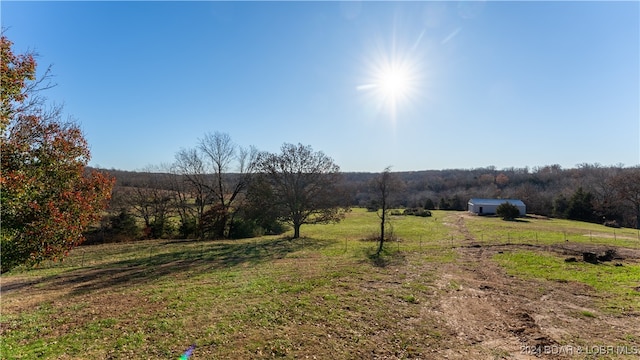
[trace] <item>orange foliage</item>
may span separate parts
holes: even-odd
[[[28,80],[33,80],[32,72],[17,69],[26,62],[35,68],[35,62],[24,56],[14,56],[10,50],[11,43],[2,36],[2,141],[0,185],[2,193],[2,259],[0,271],[4,272],[22,263],[34,264],[46,259],[61,257],[84,240],[82,234],[92,222],[96,221],[109,200],[114,182],[113,178],[96,170],[86,171],[86,166],[90,158],[90,151],[86,140],[77,124],[61,122],[57,119],[43,120],[38,111],[25,112],[15,111],[21,107],[13,104],[25,100],[24,90]],[[7,68],[16,79],[10,79],[3,74]],[[11,86],[5,89],[5,81],[11,82]]]

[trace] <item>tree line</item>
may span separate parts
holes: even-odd
[[[469,198],[518,198],[526,204],[528,213],[552,217],[563,218],[635,228],[640,228],[640,166],[626,167],[622,165],[606,166],[598,164],[580,164],[574,168],[564,169],[558,165],[551,165],[533,168],[515,168],[497,169],[491,166],[485,168],[436,170],[394,173],[400,178],[404,185],[395,205],[406,207],[424,207],[428,209],[457,210],[466,210]],[[354,196],[352,205],[365,206],[371,202],[371,193],[368,189],[368,183],[376,174],[348,173],[344,175],[348,192]]]
[[[266,182],[267,176],[295,162],[287,157],[306,149],[308,158],[313,158],[311,148],[286,144],[281,154],[262,154],[251,148],[244,150],[234,145],[227,134],[207,134],[199,142],[200,149],[181,150],[176,156],[176,163],[137,172],[110,170],[111,174],[117,179],[108,227],[127,217],[144,223],[143,229],[134,230],[139,237],[183,237],[236,238],[283,232],[287,223],[294,228],[294,236],[299,236],[299,226],[310,218],[320,221],[334,221],[349,207],[356,206],[376,209],[394,207],[451,210],[467,210],[467,200],[473,197],[502,198],[518,198],[525,202],[528,213],[619,226],[640,228],[640,167],[604,166],[597,164],[582,164],[574,168],[564,169],[557,164],[535,168],[510,168],[498,170],[494,167],[403,172],[393,172],[395,192],[381,203],[380,180],[389,176],[389,168],[381,173],[342,173],[331,161],[319,172],[312,166],[297,173],[293,171],[276,181]],[[314,200],[325,213],[283,215],[285,208],[298,201],[315,199],[311,190],[298,200],[290,199],[294,192],[284,185],[277,189],[272,186],[285,179],[306,183],[317,183],[313,189],[330,188],[331,192]],[[297,174],[310,177],[306,179],[292,179]],[[211,143],[220,145],[211,152]],[[224,152],[229,158],[220,157]]]
[[[173,237],[206,239],[243,238],[268,234],[278,234],[292,228],[294,238],[300,237],[300,227],[305,224],[325,223],[340,220],[349,207],[348,198],[343,192],[340,170],[333,160],[322,152],[301,144],[283,144],[279,153],[260,152],[253,147],[244,148],[234,143],[227,133],[214,132],[205,134],[193,148],[183,149],[177,152],[173,163],[149,168],[141,172],[109,171],[117,180],[109,210],[109,215],[104,218],[100,229],[94,232],[93,238],[104,241],[134,238],[152,238]]]

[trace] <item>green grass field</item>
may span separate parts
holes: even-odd
[[[463,263],[458,249],[472,245],[531,244],[549,245],[569,242],[640,249],[637,229],[609,229],[598,225],[559,220],[529,219],[519,222],[506,222],[496,218],[464,216],[460,221],[461,213],[436,211],[431,218],[393,216],[390,224],[397,241],[387,243],[382,258],[373,257],[377,244],[367,239],[375,236],[379,226],[377,216],[362,209],[355,209],[339,224],[303,226],[301,232],[304,238],[293,240],[275,236],[233,241],[142,241],[134,243],[85,246],[73,250],[69,258],[60,263],[46,263],[35,269],[19,268],[2,276],[2,310],[0,318],[0,355],[4,359],[176,359],[192,344],[197,345],[191,359],[308,358],[430,358],[429,354],[458,346],[464,351],[474,345],[458,344],[443,316],[436,311],[439,299],[459,286],[444,288],[439,285],[443,267]],[[551,282],[575,282],[586,284],[600,300],[598,304],[619,314],[640,311],[640,292],[632,290],[640,285],[640,264],[629,259],[623,266],[565,263],[559,254],[514,248],[489,259],[513,276]],[[634,345],[640,339],[631,337],[627,341]]]

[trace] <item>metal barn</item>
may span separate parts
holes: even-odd
[[[526,206],[521,200],[515,199],[493,199],[473,198],[468,201],[468,211],[480,215],[488,215],[495,214],[498,206],[506,202],[516,206],[520,212],[520,216],[524,216],[526,213]]]

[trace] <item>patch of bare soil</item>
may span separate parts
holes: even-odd
[[[570,282],[555,283],[542,280],[525,280],[510,276],[490,258],[510,245],[487,247],[462,247],[458,249],[460,259],[455,263],[443,264],[435,285],[440,289],[439,304],[429,311],[442,315],[454,337],[452,346],[441,354],[443,358],[458,359],[550,359],[581,358],[596,355],[600,358],[633,358],[638,355],[622,355],[622,350],[637,351],[640,347],[640,313],[617,315],[602,312],[596,304],[597,294],[587,285]],[[546,250],[571,254],[585,251],[584,245],[575,244],[563,244],[557,247],[550,247]],[[618,252],[629,258],[640,259],[640,253],[631,249],[622,249]],[[454,225],[461,234],[468,234],[460,217]],[[621,350],[615,347],[620,344],[626,344]],[[602,346],[613,346],[603,352]],[[468,241],[474,241],[470,235]]]
[[[588,237],[593,237],[606,238],[617,239],[634,240],[639,239],[640,241],[640,237],[628,236],[624,236],[612,234],[593,232],[595,233],[583,234],[583,236]]]
[[[470,233],[466,227],[465,222],[465,218],[473,215],[465,214],[463,215],[459,215],[455,216],[455,220],[453,223],[449,222],[445,222],[446,225],[450,226],[455,237],[457,238],[461,237],[465,239],[463,244],[473,243],[477,239]]]
[[[545,251],[551,251],[562,255],[573,256],[581,256],[585,252],[590,252],[598,254],[603,254],[608,250],[615,250],[615,260],[626,260],[632,262],[636,262],[640,261],[640,249],[635,249],[609,246],[605,245],[591,244],[578,243],[564,242],[566,243],[556,244],[548,246],[540,246],[539,248]]]

